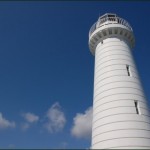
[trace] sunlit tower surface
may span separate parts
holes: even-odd
[[[92,54],[95,55],[95,62],[94,85],[93,108],[92,140],[92,149],[107,149],[112,148],[117,149],[150,149],[150,116],[147,103],[140,81],[134,60],[132,56],[132,49],[134,46],[135,41],[132,28],[127,21],[119,17],[116,14],[108,13],[100,17],[96,23],[91,27],[89,34],[89,47]]]

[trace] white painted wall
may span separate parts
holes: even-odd
[[[150,115],[148,109],[147,103],[145,98],[137,71],[136,66],[133,59],[130,48],[126,42],[116,37],[110,37],[103,40],[103,45],[101,42],[96,46],[95,55],[95,63],[94,86],[93,116],[92,141],[92,149],[107,149],[111,148],[118,149],[143,149],[145,148],[150,149]],[[134,100],[138,102],[138,110],[140,114],[137,114]],[[128,76],[126,65],[129,65],[130,71],[131,76]]]

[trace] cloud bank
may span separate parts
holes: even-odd
[[[90,107],[83,113],[77,113],[76,115],[73,119],[74,123],[73,121],[73,126],[71,130],[71,133],[74,137],[79,138],[89,139],[91,137],[92,127],[92,107]]]
[[[28,112],[29,113],[24,113],[23,116],[24,118],[27,122],[32,123],[37,122],[39,119],[40,118],[36,115],[32,113]]]
[[[61,107],[59,103],[57,102],[53,104],[49,109],[46,115],[47,121],[44,126],[45,126],[45,127],[48,131],[49,132],[51,133],[60,131],[64,128],[66,121],[66,119],[64,113],[61,109]]]
[[[13,128],[16,126],[14,121],[10,121],[4,118],[1,112],[0,115],[0,129]]]
[[[29,127],[30,129],[31,124],[35,123],[39,121],[39,116],[36,115],[30,112],[26,112],[28,113],[23,113],[22,116],[25,120],[27,122],[22,123],[21,126],[22,130],[24,131],[28,129]]]

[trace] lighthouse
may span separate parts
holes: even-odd
[[[138,73],[132,54],[132,50],[135,44],[135,39],[132,28],[127,21],[119,17],[115,14],[111,13],[107,13],[99,17],[97,22],[92,26],[89,32],[89,47],[91,52],[95,57],[94,84],[93,107],[92,137],[92,149],[150,149],[150,114],[148,109],[148,105],[143,90]]]

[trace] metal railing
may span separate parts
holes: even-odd
[[[125,20],[119,17],[105,17],[100,19],[95,23],[93,24],[89,32],[89,38],[93,32],[98,28],[99,28],[107,23],[110,24],[108,23],[112,24],[110,23],[114,24],[112,23],[116,24],[120,24],[125,26],[130,30],[132,31],[132,29],[129,23]]]

